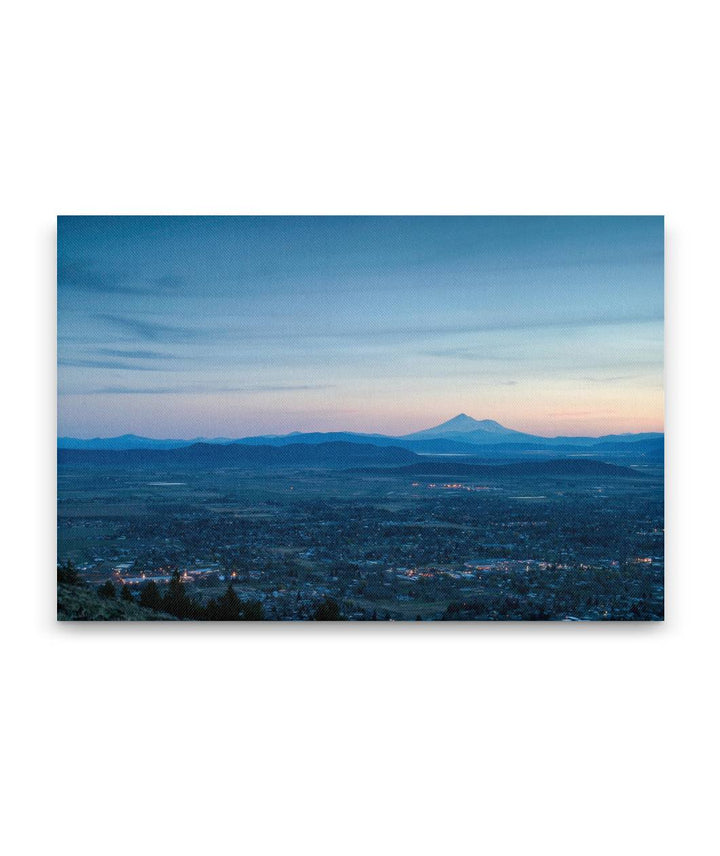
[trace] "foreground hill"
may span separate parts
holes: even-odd
[[[172,616],[141,607],[137,604],[124,601],[119,598],[108,599],[100,597],[93,587],[81,584],[63,584],[59,583],[57,587],[57,620],[62,621],[142,621],[175,620]]]

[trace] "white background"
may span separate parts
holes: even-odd
[[[18,2],[5,10],[0,55],[4,91],[2,145],[3,429],[3,654],[2,755],[5,852],[14,854],[381,853],[711,853],[717,846],[717,637],[718,591],[716,428],[718,197],[717,27],[711,3],[451,2],[76,2]],[[421,626],[57,626],[54,622],[55,438],[54,219],[57,213],[665,213],[667,233],[668,618],[663,625]]]

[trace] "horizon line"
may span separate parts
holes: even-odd
[[[414,434],[437,429],[445,423],[419,429],[402,434],[393,434],[380,431],[365,431],[342,429],[295,430],[282,433],[265,433],[226,435],[203,435],[183,436],[179,435],[153,436],[146,434],[139,434],[129,431],[116,434],[84,436],[72,434],[57,434],[56,440],[73,440],[82,441],[119,439],[127,437],[157,441],[172,441],[195,442],[227,440],[231,441],[261,437],[276,438],[284,438],[296,435],[319,434],[347,434],[356,436],[379,437],[402,440],[410,437]],[[544,434],[508,428],[500,423],[496,423],[514,433],[526,434],[544,439],[556,439],[560,437],[572,437],[598,439],[608,436],[630,436],[638,434],[664,434],[666,428],[631,431],[613,430],[598,434],[583,433],[573,434],[562,433],[558,434]],[[497,420],[473,420],[480,422]],[[465,432],[454,432],[460,434]]]

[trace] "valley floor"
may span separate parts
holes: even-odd
[[[318,617],[375,620],[658,620],[663,618],[663,477],[660,468],[613,479],[604,475],[488,478],[445,481],[384,472],[196,470],[119,470],[61,467],[59,472],[58,557],[61,564],[71,560],[88,586],[88,592],[59,595],[59,617],[78,618],[91,611],[95,589],[111,581],[116,597],[100,603],[96,620],[144,619],[138,604],[150,580],[164,597],[175,575],[193,608],[176,606],[177,618],[219,616],[213,604],[238,600],[237,618],[248,614],[270,620],[311,620]]]

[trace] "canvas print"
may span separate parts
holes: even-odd
[[[57,619],[76,621],[657,621],[664,615],[663,217],[326,216],[60,216],[58,222]]]

